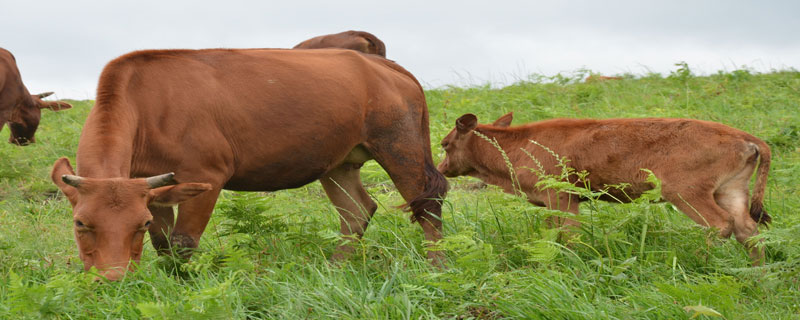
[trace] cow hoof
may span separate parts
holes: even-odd
[[[153,237],[151,234],[151,241],[152,245],[159,255],[165,255],[170,253],[170,243],[166,236],[161,235],[163,236]]]
[[[330,262],[336,264],[349,260],[352,256],[355,250],[352,244],[345,244],[338,246],[334,253],[330,258]]]
[[[172,248],[177,255],[182,258],[188,260],[191,256],[194,250],[198,247],[198,243],[191,236],[177,234],[173,234],[170,241]]]
[[[446,264],[446,257],[443,251],[428,251],[427,254],[427,259],[431,264],[433,266],[439,269],[443,270],[447,269]]]

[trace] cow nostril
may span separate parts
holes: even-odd
[[[127,270],[122,268],[114,268],[101,272],[102,277],[109,281],[117,281],[123,278]]]

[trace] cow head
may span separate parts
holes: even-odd
[[[464,175],[468,175],[475,171],[473,164],[474,160],[472,154],[473,150],[469,148],[471,139],[481,139],[471,133],[478,125],[477,117],[473,114],[465,114],[456,120],[456,127],[442,140],[441,145],[446,153],[445,159],[438,165],[437,169],[443,174],[448,177],[455,177]],[[513,113],[508,113],[495,121],[492,125],[498,127],[509,127],[513,118]]]
[[[100,179],[79,177],[75,175],[68,159],[62,158],[57,160],[51,173],[51,178],[66,196],[73,207],[74,231],[80,257],[86,271],[94,265],[108,280],[118,280],[133,266],[128,262],[132,260],[138,263],[142,254],[144,233],[151,227],[153,218],[147,205],[170,206],[185,201],[211,189],[211,185],[202,183],[188,183],[174,184],[172,173],[141,179],[115,178]]]
[[[11,134],[9,140],[10,143],[22,146],[35,142],[34,134],[38,127],[40,121],[42,109],[49,109],[55,111],[59,111],[72,108],[69,103],[58,101],[44,101],[43,98],[53,94],[52,91],[35,95],[31,95],[31,100],[26,103],[22,103],[20,107],[16,109],[9,124]]]

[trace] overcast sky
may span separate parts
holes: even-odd
[[[674,63],[685,60],[694,71],[707,74],[722,70],[730,71],[745,65],[757,71],[800,67],[800,1],[659,1],[546,1],[272,1],[207,0],[185,1],[160,0],[116,1],[72,1],[0,0],[0,45],[15,54],[24,81],[31,92],[56,91],[59,98],[93,99],[97,78],[106,62],[129,51],[157,48],[262,47],[288,48],[310,37],[353,29],[371,32],[386,42],[388,56],[415,74],[427,88],[452,85],[508,84],[526,78],[533,73],[551,75],[585,68],[608,75],[623,73],[645,74],[650,71],[666,74],[675,69]]]

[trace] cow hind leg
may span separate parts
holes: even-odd
[[[173,246],[180,251],[181,257],[187,259],[191,257],[193,249],[197,248],[201,237],[207,225],[220,192],[222,188],[216,187],[215,188],[185,202],[179,205],[177,221],[170,237],[170,241]]]
[[[756,245],[748,242],[748,239],[758,234],[758,223],[749,215],[748,200],[748,182],[750,174],[743,173],[722,186],[715,193],[715,199],[718,205],[728,212],[733,218],[733,233],[736,238],[747,250],[750,258],[753,265],[759,265],[763,263],[764,254],[763,250]],[[751,169],[748,173],[752,173]]]
[[[377,208],[377,204],[369,197],[360,180],[360,170],[361,164],[345,163],[330,171],[320,178],[323,188],[330,200],[336,208],[340,216],[341,233],[346,237],[361,239],[368,225],[370,220]],[[331,258],[332,261],[340,261],[348,258],[354,250],[353,244],[346,242],[341,244]]]
[[[448,188],[447,182],[443,175],[437,171],[432,162],[430,154],[424,150],[430,146],[412,142],[422,140],[420,135],[415,136],[409,136],[405,139],[398,138],[393,141],[386,141],[374,144],[382,147],[378,150],[372,150],[373,157],[387,172],[405,201],[407,206],[412,212],[411,220],[420,224],[424,232],[426,241],[435,242],[441,239],[442,224],[441,215],[441,202]],[[428,251],[427,257],[435,266],[443,266],[445,256],[439,251]],[[403,139],[405,143],[400,143]]]

